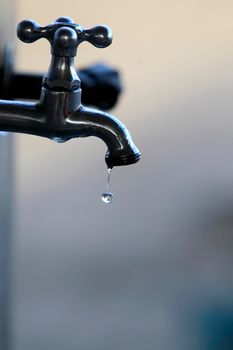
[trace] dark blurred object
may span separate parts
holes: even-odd
[[[84,69],[79,71],[79,76],[81,80],[82,92],[82,100],[84,104],[96,106],[102,109],[107,110],[115,106],[118,100],[119,95],[122,91],[122,85],[120,79],[120,75],[118,71],[103,64],[96,64]]]
[[[108,110],[115,106],[122,91],[122,85],[120,79],[120,75],[118,71],[104,64],[96,64],[84,69],[77,71],[81,81],[82,93],[82,100],[83,104],[94,106],[101,109]],[[42,81],[42,75],[37,74],[17,73],[13,73],[8,80],[7,86],[0,85],[0,94],[1,98],[14,99],[32,99],[36,100],[40,98],[41,85]]]

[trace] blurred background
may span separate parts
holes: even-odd
[[[106,185],[105,145],[97,138],[78,139],[62,144],[55,144],[48,140],[33,136],[19,135],[14,137],[15,161],[15,205],[13,270],[13,349],[18,350],[40,349],[131,350],[220,350],[233,349],[233,137],[233,4],[231,0],[145,0],[141,2],[68,0],[64,2],[17,0],[16,23],[25,18],[32,18],[44,26],[63,14],[69,16],[82,25],[88,27],[102,23],[109,25],[113,29],[114,40],[112,45],[103,51],[86,44],[81,46],[76,61],[78,67],[84,67],[92,63],[105,62],[119,69],[123,77],[124,92],[113,114],[126,124],[142,154],[142,160],[135,165],[113,169],[111,183],[114,201],[107,207],[101,201],[101,194]],[[15,62],[17,71],[42,72],[47,71],[50,60],[50,50],[47,41],[39,41],[29,46],[18,41]]]

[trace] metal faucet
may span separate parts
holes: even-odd
[[[42,27],[34,21],[26,20],[20,22],[17,28],[17,35],[20,40],[27,43],[31,43],[41,38],[45,38],[50,42],[52,58],[48,72],[44,75],[41,90],[41,94],[39,102],[12,101],[0,100],[0,131],[5,131],[32,134],[49,138],[58,142],[65,142],[72,138],[77,137],[97,136],[103,140],[106,144],[108,149],[105,158],[106,163],[109,168],[116,166],[132,164],[137,162],[140,158],[140,152],[134,144],[128,131],[124,125],[117,119],[113,116],[100,110],[86,107],[81,104],[81,82],[74,67],[74,58],[76,55],[78,45],[84,41],[86,41],[99,48],[103,48],[109,46],[112,41],[112,34],[110,29],[105,26],[97,26],[90,29],[85,29],[67,17],[60,17],[54,22],[44,27]]]

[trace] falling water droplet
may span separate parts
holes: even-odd
[[[111,203],[113,198],[113,194],[109,191],[110,187],[110,183],[111,171],[113,169],[109,168],[108,168],[107,185],[106,189],[108,190],[106,192],[102,193],[102,197],[101,197],[103,202],[106,204],[110,204]]]
[[[110,181],[112,168],[108,168],[107,184],[107,190],[109,190],[110,186]]]
[[[102,197],[101,197],[103,202],[106,204],[107,204],[111,203],[113,198],[113,194],[110,192],[104,192],[103,194],[102,192]]]

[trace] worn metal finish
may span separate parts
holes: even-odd
[[[136,162],[140,159],[140,152],[134,144],[128,131],[124,125],[117,119],[108,113],[85,107],[81,104],[81,85],[80,80],[74,68],[74,58],[80,43],[87,41],[97,47],[102,48],[106,47],[112,43],[112,34],[110,29],[105,26],[99,26],[89,29],[85,29],[79,25],[75,24],[72,19],[65,17],[61,17],[53,23],[45,27],[41,27],[34,21],[27,20],[23,21],[18,25],[17,32],[18,37],[23,41],[27,43],[33,42],[41,38],[45,38],[50,42],[52,56],[50,66],[48,71],[44,76],[42,84],[41,95],[39,102],[28,102],[8,101],[0,100],[0,130],[32,134],[49,138],[60,142],[64,142],[75,137],[80,137],[95,136],[101,138],[106,144],[108,148],[105,158],[108,167],[132,164]]]

